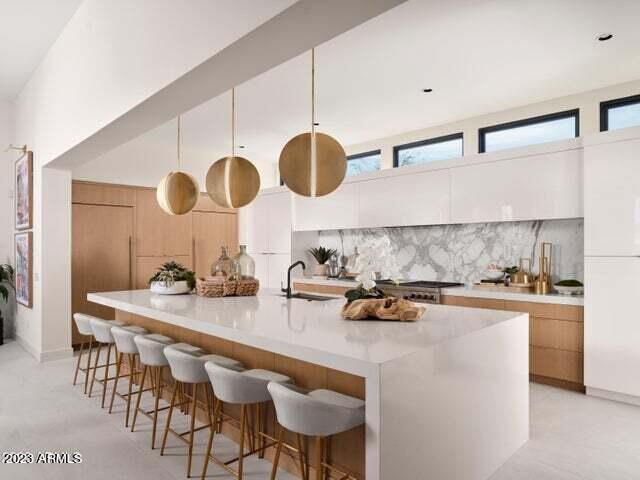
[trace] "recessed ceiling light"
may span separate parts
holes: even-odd
[[[606,41],[611,39],[612,37],[613,39],[613,34],[609,33],[604,33],[597,36],[597,38],[598,41]]]
[[[422,90],[424,93],[430,93],[434,90],[431,88],[426,88]]]

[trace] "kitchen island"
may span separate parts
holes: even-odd
[[[117,318],[243,361],[247,366],[267,368],[289,374],[303,387],[328,388],[366,399],[366,426],[336,437],[332,446],[333,460],[369,480],[390,479],[483,479],[488,477],[528,439],[529,417],[528,352],[528,315],[522,313],[430,305],[420,322],[343,321],[339,313],[344,300],[311,301],[285,298],[276,290],[263,290],[255,297],[200,298],[194,295],[178,296],[158,296],[146,290],[89,294],[87,300],[116,309]]]

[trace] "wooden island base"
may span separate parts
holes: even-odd
[[[248,368],[263,368],[288,375],[301,387],[313,389],[325,388],[365,400],[365,379],[361,377],[320,366],[216,337],[196,332],[159,321],[122,311],[116,309],[116,319],[145,328],[151,332],[166,335],[180,342],[185,342],[203,348],[206,352],[219,354],[241,361]],[[334,436],[331,442],[330,462],[362,479],[365,479],[365,426]],[[295,475],[301,476],[295,460],[284,454],[280,456],[279,467]],[[236,442],[239,442],[239,429],[225,421],[222,434]],[[275,416],[273,405],[267,407],[267,432],[274,436],[275,430]],[[310,474],[313,475],[314,451],[312,440],[306,438],[304,448],[307,453],[310,466]],[[224,404],[223,412],[239,419],[239,408]],[[208,422],[208,416],[205,410],[203,401],[197,412],[197,418],[203,422]],[[266,451],[265,458],[272,462],[276,448],[271,447]],[[295,446],[295,436],[287,432],[286,441]],[[169,402],[171,392],[166,389],[162,396]],[[169,371],[165,374],[169,382]],[[158,428],[164,428],[163,424]]]

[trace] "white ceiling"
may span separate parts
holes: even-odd
[[[640,30],[636,27],[640,12],[640,2],[636,0],[605,2],[598,0],[450,0],[446,2],[412,0],[321,46],[316,49],[317,115],[321,130],[334,135],[345,146],[572,94],[640,78]],[[280,150],[290,137],[309,128],[309,55],[302,55],[236,88],[238,131],[238,143],[248,147],[239,154],[255,160],[277,162]],[[191,150],[209,162],[229,153],[229,95],[214,99],[185,114],[183,122],[185,152]],[[168,123],[131,142],[139,149],[147,145],[175,152],[175,123]],[[118,161],[127,158],[125,145],[96,160],[109,162],[116,169]],[[615,36],[610,42],[597,42],[595,36],[604,32],[612,32]],[[426,86],[435,91],[427,96],[421,92]]]
[[[9,100],[14,98],[20,91],[32,73],[43,58],[50,47],[55,41],[80,4],[82,0],[0,0],[0,100]]]

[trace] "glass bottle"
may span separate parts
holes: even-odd
[[[228,277],[230,279],[235,279],[238,274],[238,263],[233,259],[228,256],[228,247],[224,246],[221,249],[221,255],[216,262],[212,265],[211,272],[212,276],[218,276],[220,275]]]
[[[240,245],[240,252],[233,259],[237,262],[239,268],[239,272],[242,277],[254,277],[255,273],[255,262],[251,256],[246,252],[246,245]]]

